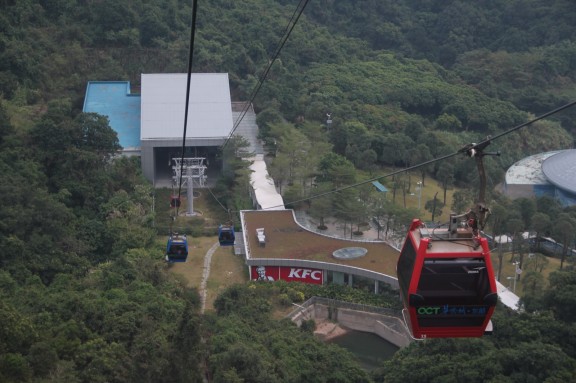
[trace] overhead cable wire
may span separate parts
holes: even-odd
[[[302,202],[326,196],[331,194],[336,193],[353,188],[385,178],[398,174],[403,173],[437,162],[462,154],[458,151],[450,154],[427,161],[416,165],[398,170],[390,173],[366,180],[353,184],[345,186],[326,192],[304,198],[286,203],[285,205],[288,205]],[[279,206],[273,206],[262,210],[275,209],[285,206],[283,205],[277,205]]]
[[[276,50],[265,71],[260,77],[256,86],[249,97],[249,101],[247,102],[239,116],[235,122],[231,131],[226,140],[222,146],[223,150],[228,143],[248,111],[250,106],[264,83],[268,74],[292,32],[309,1],[310,0],[301,0],[286,27],[286,31],[280,41]]]
[[[267,75],[276,59],[280,53],[284,45],[291,33],[299,18],[307,4],[308,0],[301,0],[297,7],[295,9],[290,19],[287,24],[282,36],[277,45],[275,52],[272,56],[273,57],[269,62],[267,69],[263,73],[258,80],[259,86],[255,87],[252,91],[249,98],[250,102],[246,103],[241,113],[235,122],[232,130],[232,134],[240,123],[249,109],[250,105],[255,98],[262,84],[265,80]],[[305,5],[301,5],[305,2]]]
[[[302,199],[291,201],[283,205],[274,206],[263,209],[264,210],[277,209],[285,206],[315,199],[353,188],[385,178],[409,171],[462,154],[472,149],[485,146],[494,140],[505,136],[545,118],[576,105],[576,101],[573,101],[560,107],[536,117],[533,119],[521,124],[494,136],[486,138],[478,143],[467,145],[461,149],[453,153],[449,154],[409,167],[394,171],[390,173],[353,184],[342,187],[326,192],[310,196]]]
[[[576,105],[576,101],[572,101],[553,110],[536,117],[535,118],[524,123],[518,125],[512,128],[494,136],[489,137],[485,139],[478,143],[476,143],[469,147],[461,149],[462,152],[465,149],[474,149],[478,147],[482,147],[487,144],[494,140],[523,128],[545,118]]]
[[[258,85],[255,87],[250,95],[249,100],[245,105],[235,122],[231,131],[224,143],[222,144],[221,149],[224,150],[236,130],[242,121],[263,84],[273,64],[276,60],[297,23],[304,10],[307,5],[309,0],[301,0],[295,9],[290,19],[287,24],[281,39],[279,41],[273,57],[269,62],[268,66],[258,80]],[[211,191],[209,187],[208,189],[213,197],[223,209],[227,211],[230,216],[231,210],[226,208]]]
[[[209,192],[216,201],[224,210],[229,212],[229,209],[224,206],[213,193],[209,187],[207,187],[207,188]]]
[[[186,143],[187,129],[188,117],[190,94],[190,89],[192,69],[194,48],[194,47],[197,13],[198,5],[197,0],[193,0],[192,19],[190,33],[189,58],[188,62],[187,77],[186,99],[185,106],[184,122],[181,157],[180,170],[178,189],[178,199],[180,199],[181,195],[183,172]],[[178,215],[179,205],[176,208],[176,218]],[[187,182],[193,182],[190,178]],[[193,198],[193,196],[189,196],[189,198]]]

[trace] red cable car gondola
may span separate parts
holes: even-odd
[[[452,218],[450,228],[429,229],[419,220],[413,220],[397,264],[397,274],[403,302],[406,322],[413,337],[419,339],[437,337],[479,337],[492,330],[490,320],[497,302],[497,290],[487,240],[480,237],[475,237],[471,227],[456,227]]]
[[[479,201],[474,209],[460,216],[452,215],[447,228],[427,228],[418,218],[412,221],[397,264],[397,274],[407,326],[415,339],[451,337],[479,337],[492,331],[491,317],[498,301],[496,283],[487,240],[480,235],[489,211],[484,205],[486,178],[482,160],[484,155],[491,154],[482,151],[491,142],[487,140],[481,144],[470,144],[460,150],[476,160],[480,183]]]
[[[170,200],[170,206],[171,208],[180,207],[181,205],[181,200],[179,195],[171,195]]]

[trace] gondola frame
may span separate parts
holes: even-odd
[[[235,243],[235,235],[234,226],[232,225],[219,225],[218,232],[218,237],[220,246],[233,246]]]
[[[171,263],[186,262],[189,252],[187,239],[186,235],[173,234],[169,236],[167,243],[166,252],[165,258],[167,262]],[[178,246],[179,248],[183,248],[183,252],[179,254],[174,251],[173,248],[174,246]]]
[[[417,244],[414,236],[416,231],[425,225],[419,220],[414,220],[409,230],[398,261],[397,272],[407,326],[414,339],[461,337],[482,337],[491,325],[490,319],[494,311],[497,300],[497,289],[487,240],[483,238],[477,238],[478,251],[469,252],[453,252],[441,253],[428,251],[432,244],[430,238],[420,238]],[[483,279],[489,285],[484,287],[487,293],[478,305],[469,305],[451,306],[447,304],[443,306],[438,304],[437,300],[432,304],[427,304],[426,298],[417,293],[426,259],[435,259],[454,260],[481,259],[486,268]],[[461,315],[460,321],[463,325],[421,326],[420,322],[425,315],[430,315],[431,319],[435,315],[439,318],[444,315],[443,319],[447,319],[450,314],[454,309],[454,317]],[[406,262],[411,246],[415,251],[413,264],[409,284],[406,280]],[[481,324],[477,323],[479,319],[474,320],[475,325],[470,325],[474,314],[479,317],[482,313],[484,318]],[[453,322],[459,322],[455,318]]]

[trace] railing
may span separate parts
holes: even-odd
[[[378,314],[389,316],[400,319],[402,319],[402,315],[400,310],[355,303],[348,302],[327,298],[313,296],[286,316],[287,318],[292,317],[302,310],[316,304],[322,304],[330,307],[353,310]]]
[[[322,230],[318,229],[311,225],[306,223],[306,214],[302,212],[293,210],[294,219],[295,223],[303,229],[325,237],[336,239],[342,239],[353,242],[364,243],[385,243],[385,241],[381,239],[364,239],[358,236],[352,235],[352,238],[336,234],[328,234]]]

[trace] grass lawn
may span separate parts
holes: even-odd
[[[506,252],[503,256],[502,268],[501,272],[500,283],[513,290],[513,280],[508,280],[507,277],[513,277],[515,272],[515,266],[511,260],[512,256],[511,252]],[[541,273],[544,279],[547,286],[548,277],[550,273],[560,270],[560,259],[551,257],[545,257],[548,263],[546,264]],[[521,276],[519,281],[516,282],[516,295],[521,297],[524,293],[523,288],[523,281],[522,277],[525,276],[528,271],[534,271],[535,269],[534,265],[530,262],[527,254],[524,258],[524,265]],[[498,255],[495,250],[491,255],[495,274],[498,272]]]
[[[421,179],[418,172],[412,172],[410,176],[411,187],[405,198],[406,208],[413,208],[417,210],[420,203],[420,210],[421,214],[418,218],[424,221],[430,221],[432,217],[432,213],[425,209],[426,202],[433,200],[435,195],[439,202],[443,202],[444,196],[443,190],[438,181],[430,177],[426,177],[424,181],[424,186],[419,191],[417,184]],[[441,209],[442,214],[434,216],[434,221],[448,222],[453,198],[453,194],[456,189],[452,188],[447,190],[446,195],[446,206]],[[397,189],[396,193],[395,204],[399,206],[404,206],[404,199],[401,189]],[[383,168],[382,173],[390,173],[399,170],[394,168]],[[389,186],[388,200],[392,200],[393,191]],[[381,182],[386,183],[386,181],[381,180]],[[404,176],[407,181],[408,177]]]
[[[169,206],[171,190],[166,188],[156,189],[156,226],[160,233],[166,233],[157,239],[164,247],[171,227],[173,232],[183,233],[187,234],[189,249],[189,255],[187,261],[183,263],[175,263],[168,266],[171,272],[178,274],[184,277],[190,287],[200,288],[203,276],[205,256],[211,247],[218,242],[217,231],[218,225],[226,220],[226,213],[211,210],[209,191],[202,189],[195,189],[194,210],[199,215],[191,217],[184,216],[188,209],[185,188],[181,196],[181,205],[178,210],[179,214],[173,223],[172,218],[175,214],[175,209]],[[207,290],[206,305],[206,310],[212,310],[214,300],[220,292],[232,284],[247,282],[248,274],[243,257],[234,255],[232,247],[219,247],[212,256],[210,273],[206,286]],[[212,233],[215,235],[205,235]]]
[[[204,264],[204,258],[207,252],[217,240],[217,237],[202,237],[194,238],[188,235],[189,254],[186,262],[169,264],[170,271],[184,276],[187,282],[189,287],[194,287],[199,288],[201,283]],[[167,241],[163,236],[161,241]]]
[[[170,207],[170,198],[172,191],[166,188],[156,189],[155,200],[155,207],[156,215],[155,224],[159,232],[168,235],[171,226],[172,231],[184,234],[199,233],[212,233],[216,235],[220,223],[228,220],[224,211],[212,211],[210,205],[210,194],[207,190],[199,189],[195,190],[195,196],[193,200],[193,211],[198,214],[195,216],[185,216],[188,209],[188,202],[185,188],[182,192],[181,197],[181,205],[178,209],[178,216],[174,221],[173,218],[176,214],[176,209]]]
[[[243,283],[248,281],[248,274],[243,257],[234,255],[232,247],[218,247],[212,256],[210,272],[206,287],[207,288],[206,309],[208,311],[213,310],[213,303],[218,294],[231,285],[237,283]],[[218,242],[217,236],[209,237],[202,237],[194,238],[188,235],[189,253],[187,261],[180,263],[173,263],[168,266],[170,271],[184,277],[190,287],[200,288],[204,269],[204,263],[205,255],[214,244]],[[167,240],[163,237],[159,237],[158,241],[163,243]]]
[[[211,269],[207,284],[206,311],[213,311],[213,302],[220,293],[228,287],[234,284],[247,282],[249,278],[248,273],[248,269],[244,262],[243,256],[234,255],[233,247],[219,247],[213,255],[211,265]]]

